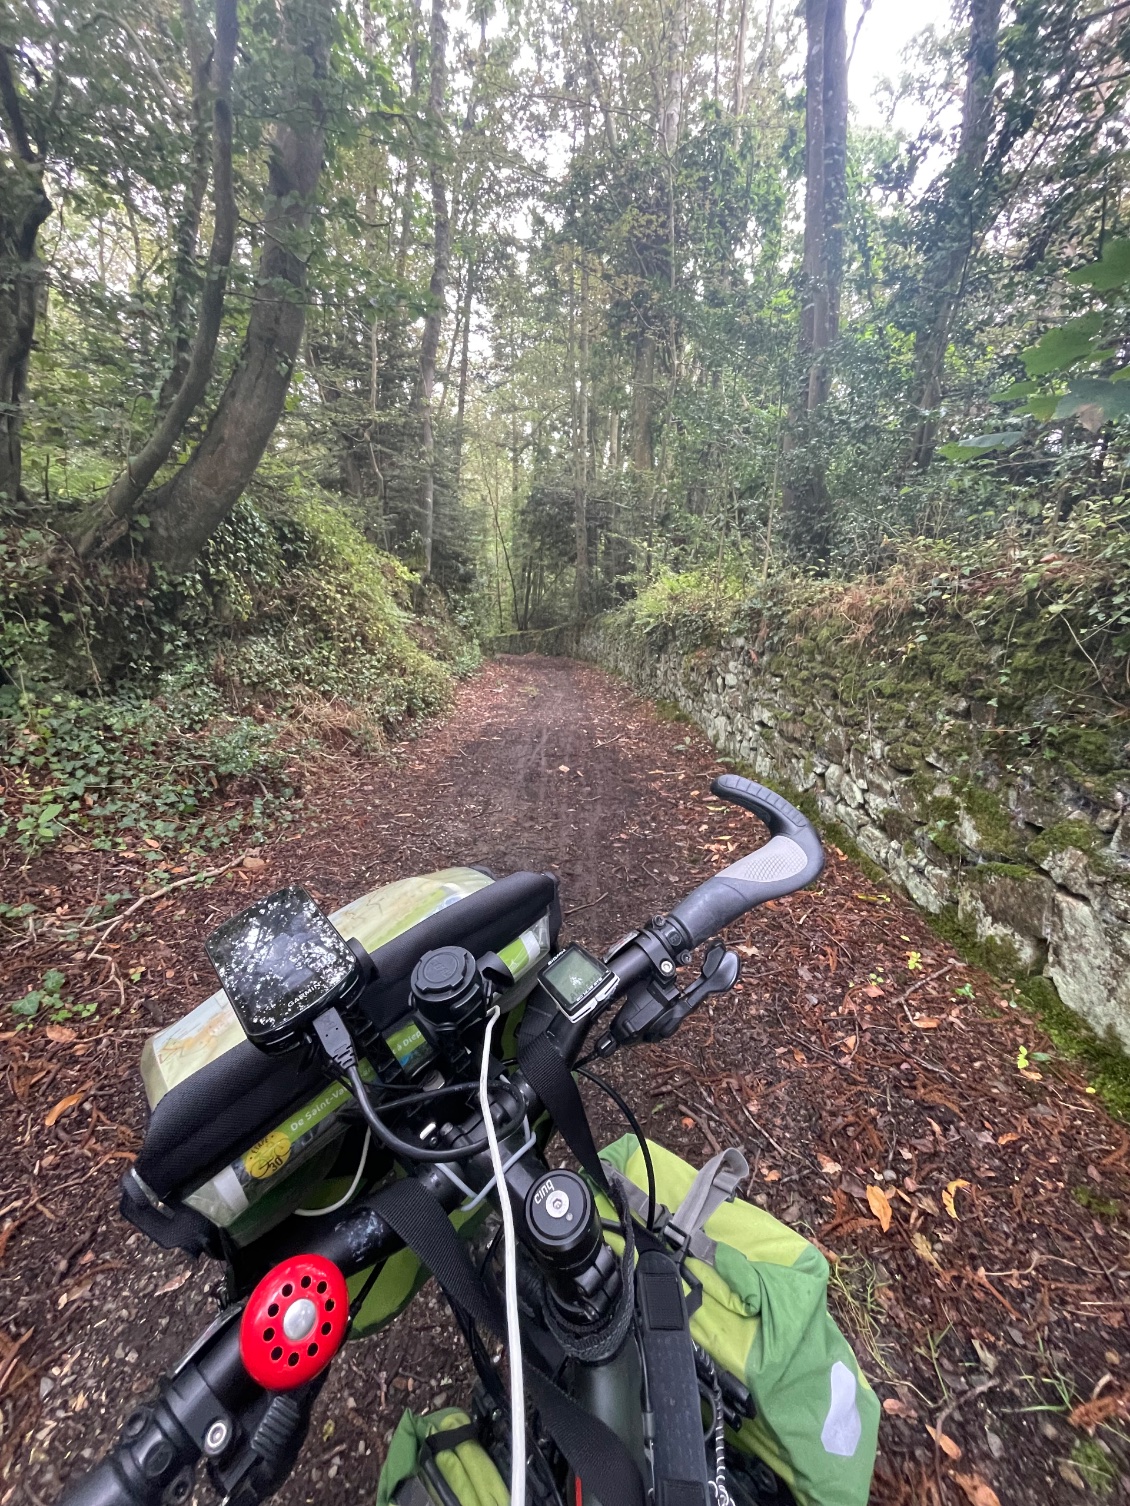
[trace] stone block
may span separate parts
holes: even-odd
[[[1055,913],[1045,974],[1051,979],[1064,1003],[1092,1025],[1100,1035],[1111,1029],[1125,1048],[1130,1050],[1130,956],[1123,936],[1116,945],[1088,900],[1059,891],[1056,897]]]

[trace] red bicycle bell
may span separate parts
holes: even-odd
[[[349,1315],[349,1298],[344,1276],[334,1263],[314,1253],[291,1257],[272,1268],[257,1285],[245,1306],[240,1329],[240,1351],[245,1368],[253,1380],[267,1390],[282,1391],[293,1389],[314,1378],[330,1363],[345,1338]]]

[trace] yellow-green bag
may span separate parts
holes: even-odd
[[[466,1412],[457,1408],[448,1408],[424,1417],[418,1417],[408,1410],[403,1413],[391,1440],[378,1483],[376,1506],[398,1506],[405,1497],[405,1486],[419,1478],[425,1457],[437,1469],[462,1506],[509,1506],[510,1491],[487,1452],[475,1438],[467,1436],[471,1420]],[[459,1441],[444,1438],[445,1434],[457,1434]]]
[[[702,1286],[702,1302],[691,1318],[691,1335],[717,1362],[750,1389],[758,1414],[744,1423],[733,1441],[762,1460],[792,1489],[799,1506],[866,1506],[875,1459],[880,1406],[827,1307],[828,1263],[811,1243],[758,1207],[736,1199],[713,1207],[693,1242],[705,1259],[688,1253],[684,1267]],[[657,1200],[667,1209],[679,1210],[699,1175],[694,1168],[658,1144],[649,1142],[655,1172]],[[601,1160],[628,1180],[620,1184],[632,1193],[647,1187],[646,1169],[636,1136],[629,1134],[602,1151]],[[617,1214],[603,1196],[597,1199],[606,1218]]]

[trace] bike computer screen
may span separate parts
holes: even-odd
[[[356,972],[359,964],[345,941],[303,887],[292,886],[265,897],[220,926],[205,942],[207,953],[243,1030],[253,1043],[266,1049],[287,1047],[304,1025],[341,994]]]
[[[577,944],[568,947],[549,963],[540,976],[540,982],[563,1012],[573,1021],[581,1019],[609,997],[616,984],[615,975],[601,962]]]

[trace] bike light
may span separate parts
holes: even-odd
[[[312,1379],[330,1363],[344,1339],[348,1325],[349,1299],[344,1276],[334,1263],[319,1255],[304,1253],[278,1263],[261,1279],[248,1300],[240,1326],[240,1352],[245,1368],[254,1381],[269,1391],[292,1390]]]

